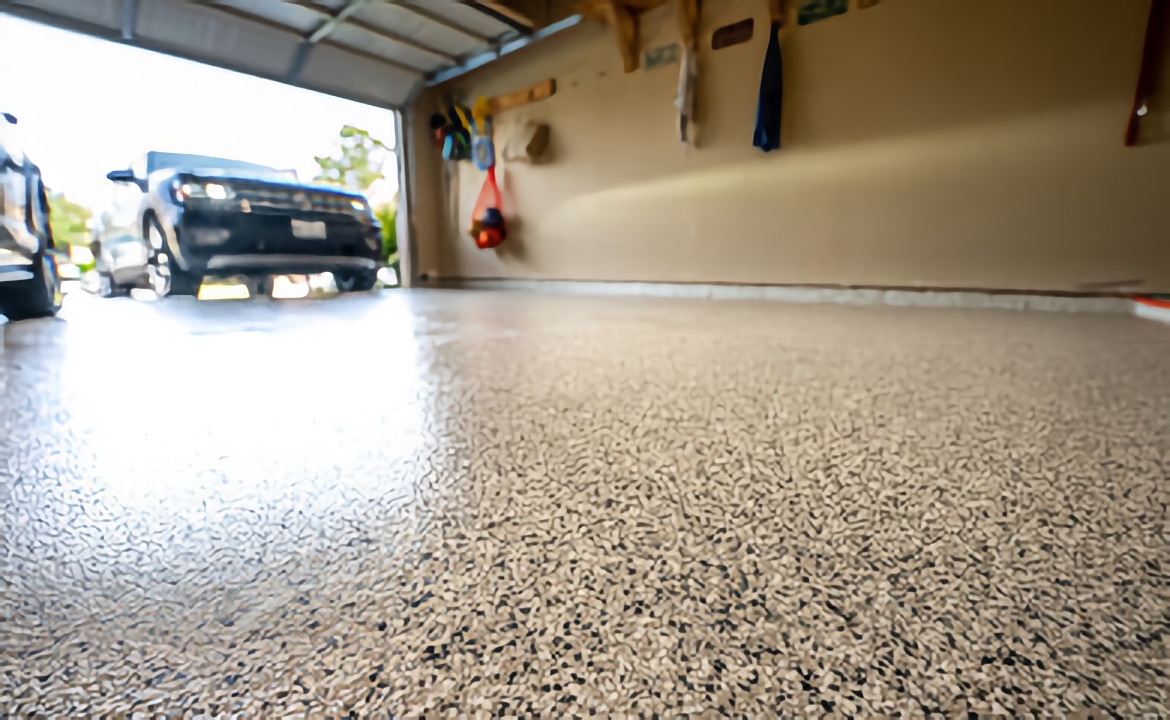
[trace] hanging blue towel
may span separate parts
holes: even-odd
[[[780,148],[781,115],[783,95],[783,75],[782,55],[778,35],[780,28],[780,23],[772,21],[770,38],[765,58],[759,92],[756,127],[754,133],[753,146],[761,149],[766,152]]]

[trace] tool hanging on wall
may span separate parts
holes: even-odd
[[[431,119],[431,126],[445,160],[471,160],[477,169],[485,171],[487,175],[472,212],[469,233],[478,248],[484,249],[495,248],[507,238],[507,230],[502,211],[502,198],[497,179],[494,116],[498,113],[552,97],[556,92],[556,80],[551,78],[539,82],[526,89],[490,98],[480,96],[469,109],[457,103],[450,104],[446,116],[436,112]],[[548,147],[549,129],[547,125],[536,125],[525,142],[525,151],[529,161],[536,162]]]
[[[469,129],[461,118],[459,108],[454,104],[449,104],[446,115],[437,112],[431,116],[430,123],[435,140],[444,160],[453,161],[465,160],[470,158],[471,146],[471,138]]]
[[[756,123],[753,140],[753,146],[767,152],[781,148],[780,134],[783,99],[783,65],[779,34],[785,22],[784,0],[769,0],[769,8],[771,21],[769,43],[766,51],[759,91]]]
[[[487,171],[487,175],[472,213],[472,221],[469,232],[478,249],[491,249],[501,244],[507,238],[507,230],[502,211],[502,196],[496,179],[496,169],[494,166]]]
[[[495,166],[495,151],[492,135],[493,131],[490,99],[480,96],[472,108],[472,160],[478,169],[485,171]]]
[[[496,247],[506,239],[507,232],[502,212],[502,199],[496,177],[496,160],[493,133],[492,104],[490,99],[480,96],[471,109],[472,140],[471,144],[472,160],[476,167],[488,173],[473,212],[469,233],[478,248],[487,249]]]
[[[678,7],[680,25],[683,29],[683,51],[680,60],[680,72],[675,103],[677,114],[677,129],[680,141],[687,145],[697,139],[694,127],[696,87],[698,73],[697,60],[697,36],[700,8],[700,0],[680,0]]]
[[[677,131],[682,142],[687,143],[695,139],[694,123],[697,71],[697,41],[700,0],[578,0],[577,9],[582,17],[601,21],[610,27],[616,37],[626,73],[634,72],[639,66],[638,22],[640,14],[672,1],[678,18],[682,48],[678,86],[674,105],[677,111]],[[652,67],[648,61],[647,68]]]
[[[430,125],[436,145],[445,161],[458,161],[472,159],[473,155],[471,128],[474,122],[473,111],[457,103],[450,103],[445,114],[441,112],[434,113],[430,119]],[[493,117],[504,111],[552,97],[556,92],[556,80],[550,78],[539,82],[526,89],[494,97],[486,100],[486,105],[480,107],[480,115],[486,117]]]
[[[529,121],[514,131],[511,137],[505,142],[501,154],[501,158],[505,163],[512,162],[531,164],[539,164],[546,159],[550,143],[551,130],[548,124]]]

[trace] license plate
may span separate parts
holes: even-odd
[[[326,239],[327,235],[326,224],[322,221],[308,221],[292,219],[292,232],[295,237],[305,239]]]

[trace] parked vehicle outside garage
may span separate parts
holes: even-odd
[[[122,295],[135,288],[149,288],[151,279],[149,271],[150,255],[147,244],[141,237],[125,233],[109,235],[105,240],[95,244],[95,270],[99,279],[98,294],[107,297]]]
[[[151,288],[149,269],[150,261],[149,247],[143,236],[139,214],[142,197],[142,191],[135,185],[115,182],[111,187],[110,202],[91,220],[93,268],[98,280],[93,291],[105,297],[123,295],[136,288]]]
[[[58,270],[60,258],[55,248],[49,222],[48,198],[39,168],[24,155],[16,136],[17,118],[5,113],[0,116],[0,313],[12,320],[18,320],[56,315],[62,300]]]
[[[224,158],[150,151],[125,170],[112,171],[106,176],[116,184],[138,189],[132,196],[137,208],[128,213],[125,199],[112,212],[121,219],[103,230],[98,254],[105,255],[105,246],[127,236],[142,240],[147,256],[144,283],[161,295],[196,295],[204,277],[246,276],[259,283],[274,275],[331,272],[341,292],[372,290],[376,282],[382,247],[381,227],[364,197],[334,187],[298,181],[295,172]],[[117,280],[111,264],[110,277]]]

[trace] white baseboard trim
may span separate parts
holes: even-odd
[[[1153,320],[1165,323],[1170,323],[1170,308],[1149,305],[1138,302],[1134,303],[1135,314],[1142,318]]]
[[[439,286],[506,291],[522,291],[591,296],[680,298],[722,300],[749,300],[848,305],[881,305],[911,307],[936,307],[1120,314],[1133,315],[1137,304],[1128,298],[1101,296],[1068,296],[1018,293],[860,288],[835,288],[813,287],[616,282],[517,280],[470,280],[440,281]]]

